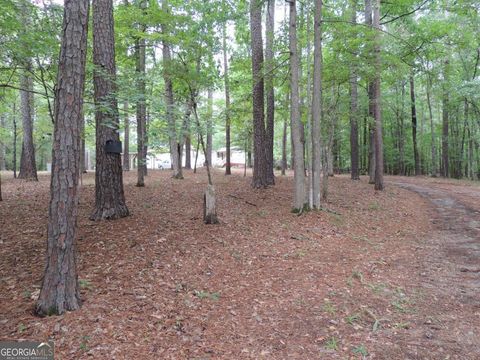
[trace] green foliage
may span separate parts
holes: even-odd
[[[377,31],[363,24],[364,3],[356,0],[326,2],[323,11],[323,101],[322,134],[324,143],[332,147],[336,169],[346,170],[350,169],[350,77],[353,67],[358,75],[359,87],[358,112],[362,173],[367,171],[368,129],[371,125],[366,88],[375,73],[381,72],[382,82],[382,115],[384,130],[384,158],[387,172],[397,174],[403,169],[408,175],[414,169],[409,78],[412,74],[415,80],[418,127],[417,132],[421,163],[424,173],[432,170],[432,147],[436,147],[438,168],[442,123],[443,95],[448,94],[449,100],[446,110],[450,114],[449,151],[452,167],[463,169],[467,164],[469,147],[473,149],[473,172],[479,172],[478,136],[480,132],[480,92],[478,55],[479,7],[473,0],[445,1],[401,0],[382,3],[381,56],[380,68],[374,61],[373,39]],[[128,101],[131,146],[135,145],[135,117],[137,101],[145,96],[148,112],[148,146],[154,153],[168,150],[168,129],[166,125],[163,75],[166,70],[173,80],[177,134],[184,134],[181,126],[188,102],[193,92],[198,107],[200,127],[190,126],[189,131],[195,147],[197,132],[206,133],[207,105],[206,90],[215,90],[213,115],[214,148],[224,147],[225,113],[223,74],[222,31],[226,26],[230,84],[232,145],[249,151],[252,147],[251,56],[248,1],[189,1],[169,0],[167,12],[157,0],[131,0],[115,2],[114,8],[117,70],[117,96],[120,106]],[[0,0],[0,99],[0,112],[6,115],[6,125],[0,131],[0,141],[6,145],[7,161],[11,165],[13,151],[12,104],[17,102],[17,121],[19,117],[18,87],[20,75],[28,61],[32,63],[35,97],[35,115],[34,134],[39,168],[44,169],[50,160],[53,103],[63,10],[61,5],[51,2]],[[275,125],[274,156],[277,161],[282,157],[283,124],[289,122],[288,12],[283,4],[278,3],[274,47]],[[309,128],[313,59],[313,3],[298,2],[298,37],[301,56],[300,86],[302,118],[308,138]],[[87,123],[85,133],[87,148],[94,148],[94,117],[90,34],[84,111]],[[145,78],[135,72],[135,43],[140,39],[145,40],[147,59]],[[161,58],[162,40],[169,42],[172,52],[171,64],[165,64]],[[138,80],[145,80],[147,89],[146,95],[139,94],[135,85]],[[287,156],[290,160],[290,131],[287,125]],[[357,24],[352,23],[353,5],[356,9]],[[431,100],[427,104],[427,90]],[[429,106],[433,109],[430,119]],[[21,139],[21,125],[18,134]]]
[[[339,348],[339,343],[337,338],[335,337],[331,337],[326,341],[325,346],[326,349],[331,350],[337,351]]]

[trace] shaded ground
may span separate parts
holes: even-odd
[[[480,312],[475,284],[480,274],[475,271],[475,256],[471,255],[471,263],[457,260],[470,253],[460,246],[463,255],[456,255],[453,241],[463,234],[465,243],[475,243],[478,201],[465,202],[466,215],[460,212],[451,220],[434,210],[430,202],[410,190],[423,191],[405,183],[409,190],[391,186],[383,193],[376,193],[366,181],[352,182],[346,177],[336,177],[331,181],[328,211],[308,213],[299,217],[290,212],[292,178],[277,177],[277,186],[266,190],[254,191],[240,174],[225,178],[221,173],[215,175],[220,226],[206,226],[201,222],[203,192],[207,174],[187,172],[185,181],[172,180],[168,171],[156,171],[149,174],[146,188],[136,188],[134,172],[125,175],[127,202],[133,216],[116,221],[95,223],[87,220],[93,205],[93,173],[84,176],[79,217],[79,274],[84,304],[79,311],[58,317],[36,318],[31,313],[43,272],[49,184],[45,174],[37,185],[8,179],[2,184],[5,200],[0,205],[0,339],[55,339],[58,359],[358,359],[476,359],[480,357],[478,348]],[[388,182],[413,182],[422,188],[447,187],[458,204],[478,193],[478,187],[439,181],[435,186],[427,179],[390,178]],[[463,216],[473,228],[444,229]],[[446,214],[457,211],[458,206],[444,207]],[[427,199],[435,195],[423,193]]]

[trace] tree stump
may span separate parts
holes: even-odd
[[[214,186],[209,184],[204,194],[204,223],[207,224],[218,224],[219,222],[217,216],[216,209],[215,190]]]

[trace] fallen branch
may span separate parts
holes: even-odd
[[[236,196],[232,194],[229,194],[228,196],[236,199],[243,200],[246,204],[257,207],[257,204],[252,203],[240,197]]]

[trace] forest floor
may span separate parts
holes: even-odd
[[[214,176],[220,225],[203,225],[202,220],[202,193],[205,188],[206,174],[202,169],[197,175],[188,170],[184,180],[171,180],[169,171],[150,171],[144,188],[135,187],[135,171],[125,175],[125,191],[131,216],[116,221],[92,222],[87,219],[94,205],[94,174],[84,174],[78,223],[78,268],[83,304],[80,310],[60,316],[39,318],[32,315],[34,300],[39,291],[44,265],[49,194],[49,176],[43,173],[38,184],[5,178],[2,184],[4,201],[0,203],[0,340],[55,340],[57,359],[467,359],[480,359],[480,186],[473,183],[439,179],[386,177],[386,192],[375,192],[365,177],[354,183],[346,176],[335,176],[330,182],[327,210],[297,215],[291,213],[292,177],[276,177],[277,185],[264,190],[251,190],[249,177],[244,178],[241,171],[228,178],[218,171]]]

